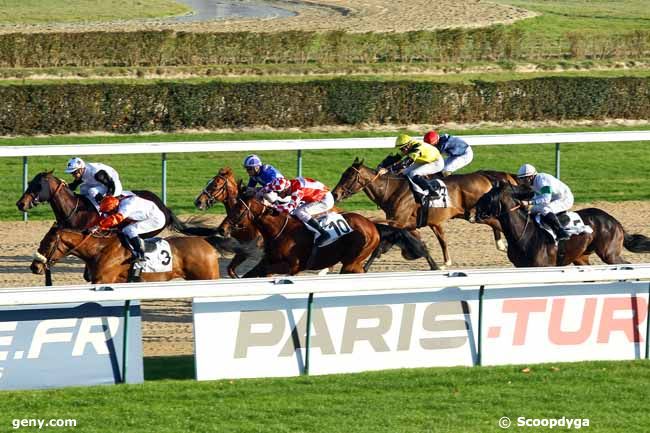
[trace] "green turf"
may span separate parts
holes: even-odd
[[[647,169],[648,143],[631,142],[627,143],[604,143],[566,144],[562,146],[561,177],[572,189],[578,203],[597,201],[650,200],[650,175]],[[168,154],[168,204],[179,214],[196,213],[192,201],[219,168],[231,165],[239,176],[245,175],[240,163],[249,152],[213,152],[205,153]],[[0,145],[120,142],[152,141],[264,139],[394,135],[394,132],[378,133],[351,132],[335,134],[271,133],[245,134],[180,134],[143,136],[95,137],[67,137],[0,140]],[[533,163],[540,171],[555,173],[555,144],[540,145],[475,146],[474,162],[462,172],[491,169],[515,172],[523,162]],[[311,150],[303,152],[303,175],[316,178],[333,188],[343,172],[357,156],[365,159],[369,165],[375,166],[389,150],[355,150]],[[161,189],[161,159],[159,154],[144,155],[101,155],[85,157],[86,161],[97,161],[111,165],[119,171],[125,189],[148,189],[159,193]],[[0,185],[0,220],[20,220],[22,214],[15,208],[15,203],[22,193],[22,158],[0,158],[0,177],[5,180]],[[296,151],[262,151],[257,152],[263,160],[276,166],[288,177],[296,175]],[[56,169],[58,176],[69,178],[62,172],[69,157],[29,157],[29,179],[42,170]],[[342,204],[345,209],[375,209],[374,205],[362,194],[357,194]],[[462,134],[481,134],[560,131],[558,129],[486,130],[458,131]],[[42,206],[31,211],[31,219],[52,219],[50,206]],[[220,204],[208,212],[223,212]],[[581,128],[592,132],[599,128]]]
[[[95,22],[147,18],[153,18],[180,15],[190,12],[190,8],[178,2],[171,0],[0,0],[0,24],[40,24],[70,22]]]
[[[650,413],[646,410],[647,386],[650,375],[650,363],[645,361],[531,365],[529,373],[524,373],[521,366],[397,370],[355,374],[272,379],[229,380],[203,382],[164,379],[149,381],[142,385],[130,385],[0,393],[0,424],[4,431],[11,431],[11,420],[17,418],[72,418],[78,420],[76,429],[55,429],[62,432],[214,432],[405,432],[485,433],[502,431],[496,423],[504,415],[515,421],[520,416],[530,418],[589,418],[589,426],[585,431],[601,433],[645,433],[650,422]],[[145,361],[147,368],[154,366],[161,372],[179,368],[173,357]],[[549,429],[511,427],[509,431],[541,432]],[[186,369],[190,366],[189,358],[180,360],[180,368]]]

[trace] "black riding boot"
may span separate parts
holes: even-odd
[[[128,243],[131,248],[131,251],[133,255],[133,263],[129,271],[127,282],[141,282],[141,276],[142,266],[145,261],[145,250],[144,241],[138,236],[134,236],[136,237],[128,238]]]
[[[311,218],[311,219],[307,221],[307,224],[314,229],[318,231],[320,235],[316,243],[316,246],[319,247],[325,242],[330,239],[330,234],[320,226],[320,224],[313,218]]]
[[[421,190],[425,192],[430,191],[429,185],[427,179],[421,176],[417,175],[411,178],[414,183],[421,188]],[[418,202],[423,205],[428,205],[429,195],[416,192],[414,187],[414,194]]]
[[[556,235],[558,240],[566,240],[570,238],[570,236],[560,223],[558,218],[556,214],[549,212],[548,214],[544,215],[542,219],[552,228]]]

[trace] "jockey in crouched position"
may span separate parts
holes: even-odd
[[[259,184],[262,188],[279,178],[284,178],[281,172],[273,166],[269,164],[263,164],[260,158],[254,154],[250,154],[244,160],[243,165],[246,171],[249,176],[249,180],[247,186],[249,188],[254,188]]]
[[[328,211],[333,208],[335,201],[329,189],[322,183],[313,179],[307,178],[299,177],[294,179],[288,180],[284,178],[279,178],[274,181],[263,188],[265,195],[265,199],[273,204],[274,208],[281,212],[289,213],[316,231],[320,234],[316,244],[318,248],[330,238],[330,234],[320,226],[313,216]]]
[[[80,194],[89,198],[93,205],[99,209],[99,204],[105,196],[119,196],[123,191],[119,176],[116,170],[109,166],[101,163],[86,163],[80,158],[76,157],[69,160],[65,172],[70,174],[74,177],[74,181],[69,185],[70,189],[74,191],[80,185]]]
[[[570,236],[559,221],[557,214],[563,212],[567,211],[573,206],[574,200],[573,195],[569,187],[558,179],[551,175],[546,173],[538,173],[534,166],[529,164],[525,164],[520,167],[517,175],[520,182],[531,186],[534,195],[531,201],[530,213],[533,215],[540,214],[542,220],[550,226],[556,234],[558,240],[568,240]]]
[[[436,183],[430,184],[424,176],[438,173],[444,169],[444,161],[438,149],[431,145],[415,139],[405,134],[400,134],[396,140],[395,146],[400,152],[398,162],[393,162],[390,157],[379,165],[378,175],[383,175],[390,171],[396,173],[401,173],[409,178],[412,182],[415,190],[419,195],[419,203],[424,204],[429,194],[433,197],[437,195],[438,188]]]
[[[99,206],[103,216],[98,225],[100,229],[105,230],[118,226],[126,221],[126,225],[122,226],[121,231],[125,236],[134,258],[134,263],[130,271],[128,281],[140,281],[141,267],[145,260],[145,248],[144,241],[139,235],[152,232],[161,229],[165,226],[166,219],[164,213],[152,202],[134,195],[115,197],[106,195]]]
[[[473,159],[473,151],[469,144],[462,139],[458,137],[447,134],[443,134],[439,135],[434,129],[425,134],[423,138],[424,142],[436,147],[440,153],[448,155],[444,162],[444,168],[441,173],[445,177],[462,168],[470,164]]]

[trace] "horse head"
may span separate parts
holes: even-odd
[[[520,185],[513,185],[508,182],[498,180],[493,182],[493,188],[482,196],[477,203],[475,207],[475,222],[487,223],[489,219],[497,219],[506,213],[512,212],[522,208],[521,200],[530,199],[533,193],[529,187]]]
[[[53,170],[45,172],[42,172],[36,175],[29,183],[27,188],[20,198],[16,203],[17,208],[22,212],[26,212],[41,203],[49,202],[59,189],[65,186],[65,182],[53,175]]]
[[[48,268],[67,254],[71,250],[66,245],[61,235],[64,231],[55,223],[49,230],[41,241],[38,248],[37,252],[34,253],[32,262],[30,268],[33,274],[42,275],[47,267]]]
[[[351,166],[343,172],[339,181],[332,191],[332,194],[336,202],[341,201],[364,189],[378,178],[376,171],[364,165],[364,159],[355,158],[355,159]]]
[[[222,222],[218,228],[219,233],[226,237],[230,237],[233,230],[240,230],[250,224],[252,224],[260,217],[268,212],[271,208],[256,196],[256,192],[252,190],[242,189],[235,204],[228,209],[226,218]]]
[[[196,198],[194,202],[196,208],[200,210],[205,210],[213,206],[216,202],[220,202],[224,203],[236,200],[238,193],[239,185],[235,180],[233,172],[230,167],[224,167],[211,179],[203,190]]]

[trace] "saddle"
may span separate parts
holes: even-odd
[[[579,214],[575,212],[566,211],[556,214],[556,215],[561,225],[571,237],[585,233],[589,234],[593,232],[593,229],[589,226],[585,224]],[[555,241],[557,244],[557,236],[551,227],[541,220],[541,215],[537,214],[534,219],[537,225],[548,233]]]

